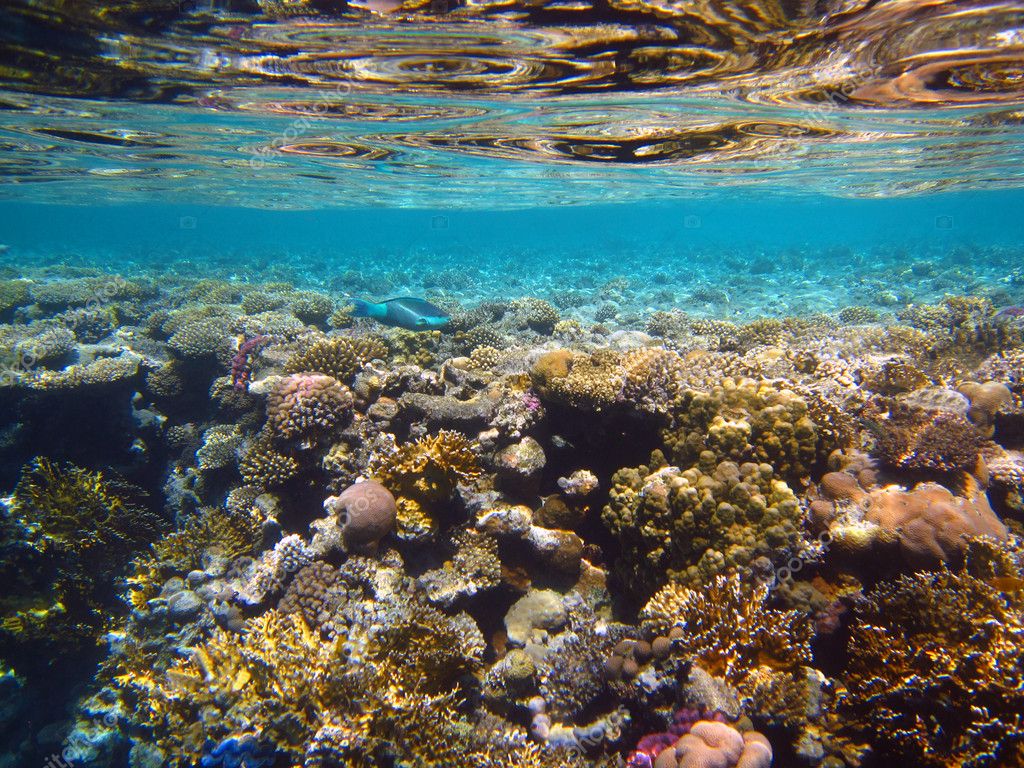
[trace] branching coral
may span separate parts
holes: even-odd
[[[722,677],[743,691],[751,673],[762,667],[784,672],[795,672],[811,661],[812,626],[807,617],[796,611],[768,608],[769,585],[748,586],[737,577],[720,576],[700,589],[691,589],[675,582],[662,588],[645,606],[641,614],[645,631],[652,635],[672,637],[678,648],[711,674]]]
[[[470,441],[460,433],[442,429],[438,434],[421,438],[413,442],[374,455],[367,470],[369,475],[378,480],[396,496],[398,507],[398,535],[408,538],[415,538],[428,534],[436,528],[437,522],[433,512],[437,505],[451,498],[458,484],[471,481],[480,475],[481,471]]]
[[[159,560],[184,573],[196,567],[201,567],[203,556],[213,554],[230,559],[252,553],[261,539],[261,521],[251,510],[232,512],[219,507],[203,509],[199,514],[189,519],[180,530],[166,535],[153,544],[153,548]]]
[[[257,440],[242,457],[239,463],[239,470],[246,485],[264,489],[282,485],[297,474],[299,470],[299,463],[290,456],[277,450],[268,440]]]
[[[336,336],[320,339],[307,348],[296,353],[286,362],[285,371],[290,374],[308,372],[320,373],[331,376],[341,382],[350,383],[354,377],[365,364],[373,359],[386,358],[388,352],[387,347],[379,338],[371,336],[358,337]]]
[[[621,540],[622,554],[618,566],[624,582],[639,593],[649,592],[673,578],[694,585],[709,581],[718,574],[744,570],[758,557],[781,558],[801,546],[801,511],[795,495],[767,464],[722,462],[716,465],[710,455],[708,463],[682,471],[674,467],[656,468],[660,455],[654,454],[651,467],[619,470],[613,477],[609,503],[601,515],[607,527]]]
[[[88,643],[106,626],[117,606],[112,585],[136,549],[157,538],[164,522],[133,500],[137,491],[126,484],[108,480],[99,474],[70,465],[58,465],[42,457],[25,466],[12,500],[13,518],[3,527],[5,556],[0,565],[0,574],[5,580],[5,596],[0,602],[4,628],[16,644],[31,641],[65,644]]]
[[[1024,671],[1020,664],[1020,650],[1024,642],[1024,599],[1020,590],[1021,574],[978,578],[967,573],[944,570],[936,573],[920,573],[880,584],[858,607],[849,643],[850,663],[843,709],[847,719],[884,748],[885,758],[930,768],[974,768],[1019,764],[1024,754]]]

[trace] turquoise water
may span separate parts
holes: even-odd
[[[705,765],[790,768],[1011,768],[1024,766],[1024,131],[1024,8],[1014,3],[500,0],[117,0],[14,0],[0,12],[0,768],[692,768]]]

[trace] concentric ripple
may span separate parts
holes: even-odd
[[[513,4],[503,0],[362,0],[332,17],[310,0],[259,0],[257,5],[138,0],[62,2],[55,0],[14,0],[1,9],[0,74],[0,197],[33,195],[62,200],[133,200],[139,193],[194,201],[197,195],[246,205],[312,207],[325,203],[319,185],[342,185],[347,193],[331,195],[332,204],[529,205],[538,201],[566,203],[704,194],[710,188],[752,188],[858,196],[923,193],[940,189],[1020,186],[1024,172],[1024,9],[1012,3],[908,0],[824,0],[813,4],[770,0],[570,0]]]

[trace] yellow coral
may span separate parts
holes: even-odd
[[[338,336],[320,339],[291,357],[285,365],[285,372],[291,374],[306,372],[314,372],[331,376],[344,383],[350,383],[355,374],[368,362],[374,359],[387,357],[388,348],[380,339],[371,336],[361,337]]]
[[[197,515],[189,519],[181,530],[168,534],[153,544],[153,549],[160,561],[180,571],[185,572],[200,566],[203,554],[214,553],[232,559],[247,554],[251,554],[261,539],[261,519],[251,511],[233,513],[219,507],[204,509]]]
[[[738,576],[720,577],[697,591],[675,583],[663,587],[646,605],[641,614],[645,629],[653,635],[667,635],[677,627],[680,646],[709,673],[723,677],[742,691],[762,677],[751,677],[752,673],[765,666],[777,671],[794,672],[811,661],[811,642],[813,631],[807,617],[796,611],[770,609],[767,604],[770,592],[767,585],[748,586]]]
[[[417,538],[437,528],[433,509],[436,505],[451,498],[457,484],[471,481],[480,475],[481,470],[469,440],[458,432],[442,430],[437,435],[424,437],[389,451],[376,454],[371,460],[367,473],[381,482],[396,496],[398,507],[398,523],[399,535],[409,538]]]

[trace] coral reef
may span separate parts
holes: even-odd
[[[351,414],[353,399],[351,391],[332,376],[312,373],[299,373],[283,377],[272,390],[267,400],[267,416],[268,426],[274,434],[289,439],[300,437],[311,439],[330,431]]]
[[[324,374],[332,377],[348,385],[365,364],[375,359],[385,359],[388,354],[387,346],[378,338],[371,336],[358,337],[340,336],[332,336],[317,340],[288,359],[285,365],[285,372],[292,374],[308,372]]]
[[[797,499],[786,483],[776,477],[771,465],[725,461],[715,464],[715,455],[706,451],[701,464],[684,471],[665,465],[659,453],[654,454],[649,466],[620,470],[613,475],[609,503],[601,514],[606,526],[621,542],[622,553],[617,568],[625,585],[639,595],[649,594],[668,581],[677,580],[694,585],[711,582],[718,574],[747,571],[759,557],[782,562],[802,547],[801,523],[802,513]]]
[[[1024,751],[1024,739],[1020,726],[1024,682],[1018,657],[1024,637],[1024,604],[1020,597],[1020,572],[1014,569],[978,577],[967,571],[923,572],[880,584],[858,605],[849,643],[850,663],[842,705],[854,725],[879,743],[888,758],[925,766],[987,766],[1018,764]]]

